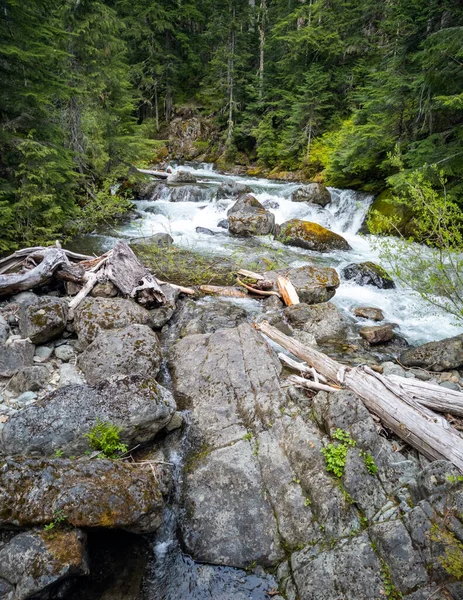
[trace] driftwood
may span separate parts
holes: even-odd
[[[340,390],[339,386],[331,386],[315,381],[311,381],[305,378],[295,375],[291,375],[287,380],[287,382],[292,384],[297,387],[301,387],[313,391],[319,391],[336,392]]]
[[[236,271],[237,275],[240,275],[257,281],[265,279],[263,275],[244,269],[238,269],[240,270]]]
[[[266,290],[258,289],[243,282],[238,278],[237,279],[237,283],[241,286],[248,290],[250,292],[257,295],[264,296],[270,296],[274,295],[278,297],[281,297],[279,293],[275,291],[271,290]]]
[[[43,257],[45,251],[50,250],[50,248],[40,247],[36,247],[24,248],[17,251],[11,255],[0,260],[0,274],[5,273],[22,263],[27,258],[32,255],[38,257],[40,254]],[[88,259],[93,257],[80,254],[67,250],[63,250],[68,259],[78,261]]]
[[[199,288],[200,291],[207,294],[217,295],[226,297],[243,298],[249,297],[246,293],[239,289],[233,287],[227,286],[203,285],[202,284]]]
[[[40,249],[42,258],[40,263],[33,268],[23,273],[4,275],[6,274],[0,274],[0,297],[15,294],[42,285],[51,279],[57,269],[63,265],[69,265],[69,260],[65,252],[59,248],[50,248],[48,249]],[[40,251],[34,249],[35,254]]]
[[[463,416],[463,394],[462,392],[444,388],[436,384],[425,382],[415,379],[410,379],[394,375],[389,375],[388,378],[395,383],[415,400],[424,406],[434,410],[459,416]]]
[[[457,431],[447,421],[423,406],[405,392],[394,382],[366,367],[349,368],[330,358],[317,350],[306,346],[287,336],[266,322],[254,324],[255,328],[324,375],[327,379],[340,384],[353,392],[363,400],[366,407],[381,419],[386,426],[429,459],[447,459],[463,471],[463,440]]]
[[[288,367],[301,373],[308,374],[312,376],[315,382],[321,381],[323,383],[327,383],[327,378],[317,372],[314,368],[307,365],[294,360],[282,353],[279,353],[278,356],[281,362],[282,362]]]
[[[154,176],[160,179],[167,179],[169,175],[170,174],[162,171],[151,170],[145,169],[138,169],[139,172]]]
[[[289,279],[282,276],[278,276],[277,281],[278,288],[286,306],[290,306],[301,303],[295,288]]]
[[[164,285],[168,285],[173,288],[178,290],[182,293],[186,294],[187,295],[196,295],[196,291],[192,288],[182,286],[167,282],[157,279],[157,282],[161,285],[166,284]]]

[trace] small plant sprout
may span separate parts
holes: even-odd
[[[85,434],[89,441],[90,446],[93,450],[101,452],[105,457],[111,459],[115,458],[119,455],[127,452],[127,446],[120,441],[120,436],[121,428],[111,423],[105,423],[98,419],[96,423],[88,434]]]
[[[332,437],[339,443],[331,443],[326,446],[327,447],[320,449],[325,458],[327,471],[332,473],[338,477],[342,477],[346,463],[347,452],[350,447],[355,447],[356,443],[351,437],[349,433],[337,428]]]

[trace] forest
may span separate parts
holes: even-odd
[[[198,142],[205,157],[222,165],[240,164],[258,171],[299,171],[302,177],[334,186],[376,192],[390,189],[405,202],[416,202],[417,194],[449,201],[452,222],[459,218],[463,197],[463,6],[459,0],[356,0],[67,0],[57,3],[50,0],[0,0],[0,226],[2,230],[0,252],[25,244],[44,243],[92,230],[98,223],[124,213],[131,200],[136,166],[154,161],[174,116],[186,108],[209,122],[217,135]]]

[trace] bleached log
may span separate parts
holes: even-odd
[[[295,375],[291,375],[286,381],[296,386],[314,391],[338,392],[341,388],[338,386],[334,387],[324,384],[306,379]]]
[[[127,244],[123,242],[118,242],[107,259],[104,271],[106,279],[110,281],[121,291],[124,296],[136,299],[141,304],[147,308],[149,308],[166,303],[166,298],[159,284],[155,278],[145,266],[140,262]]]
[[[69,265],[69,260],[62,249],[52,247],[42,251],[42,258],[40,263],[33,268],[23,273],[4,274],[0,274],[0,297],[3,296],[15,294],[19,292],[29,290],[44,284],[52,277],[57,269],[62,265]]]
[[[70,313],[69,316],[71,320],[73,317],[73,311],[92,290],[98,281],[98,273],[89,273],[86,278],[86,283],[79,292],[69,303],[69,309]]]
[[[448,413],[459,416],[463,416],[463,392],[444,388],[436,384],[415,379],[410,379],[394,375],[389,375],[388,378],[394,382],[414,399],[421,404],[436,411]]]
[[[170,174],[162,171],[151,170],[147,169],[137,169],[139,172],[154,176],[161,179],[167,179],[169,175]]]
[[[286,306],[290,306],[301,303],[300,301],[296,290],[291,282],[288,278],[282,276],[278,276],[277,281],[278,288]]]
[[[0,259],[0,274],[5,273],[22,263],[24,259],[32,255],[43,257],[44,252],[50,249],[45,247],[40,246],[38,247],[31,247],[18,250],[11,255]],[[80,254],[64,249],[63,251],[70,260],[77,261],[91,259],[91,256]]]
[[[169,282],[163,281],[160,280],[156,278],[156,281],[161,285],[168,285],[175,289],[179,290],[182,293],[189,295],[196,295],[196,291],[192,288],[190,288],[174,284]]]
[[[237,279],[237,283],[252,293],[257,295],[264,296],[270,296],[274,295],[280,298],[281,298],[280,294],[278,292],[270,290],[263,290],[257,289],[243,282],[238,278]]]
[[[322,383],[327,383],[327,378],[317,372],[314,368],[309,366],[304,363],[301,363],[292,359],[283,353],[279,353],[278,356],[281,362],[282,362],[287,366],[301,373],[309,374],[313,376],[315,381],[317,381],[317,377]]]
[[[446,421],[408,396],[395,384],[383,376],[365,367],[349,368],[330,358],[317,350],[303,345],[282,333],[266,322],[254,324],[254,327],[326,376],[330,381],[337,381],[362,399],[367,409],[379,417],[385,425],[409,444],[431,460],[446,459],[463,471],[463,441],[458,432]]]
[[[229,286],[202,285],[199,288],[200,291],[207,294],[217,295],[226,297],[243,298],[248,297],[248,294],[239,289]]]
[[[265,279],[263,275],[244,269],[238,269],[240,270],[236,271],[237,275],[241,275],[241,276],[256,280],[256,281]]]

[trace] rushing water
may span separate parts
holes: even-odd
[[[108,248],[113,245],[115,236],[128,238],[153,235],[158,232],[168,232],[174,239],[174,243],[184,247],[225,256],[254,256],[258,258],[277,259],[291,266],[298,266],[308,262],[332,266],[339,271],[349,263],[369,260],[382,264],[378,254],[370,245],[371,236],[358,235],[372,199],[369,195],[353,191],[330,188],[332,199],[325,209],[290,200],[291,194],[299,185],[295,183],[289,183],[217,173],[210,164],[187,164],[176,168],[194,173],[198,179],[196,184],[168,186],[163,184],[154,194],[156,199],[137,201],[137,209],[143,217],[119,228],[112,236],[95,239],[99,247]],[[237,181],[251,187],[256,197],[274,213],[278,224],[293,218],[314,221],[343,235],[352,247],[350,251],[337,251],[323,254],[285,246],[268,236],[249,238],[239,238],[216,226],[218,222],[226,217],[226,212],[235,200],[215,200],[217,188],[222,181]],[[397,323],[403,336],[411,343],[423,343],[427,341],[442,339],[463,332],[463,327],[455,326],[452,317],[440,312],[409,289],[397,284],[397,289],[381,290],[371,286],[359,286],[352,282],[343,281],[332,302],[352,318],[351,308],[360,305],[376,306],[382,309],[387,321]],[[209,228],[216,236],[196,232],[197,227]]]

